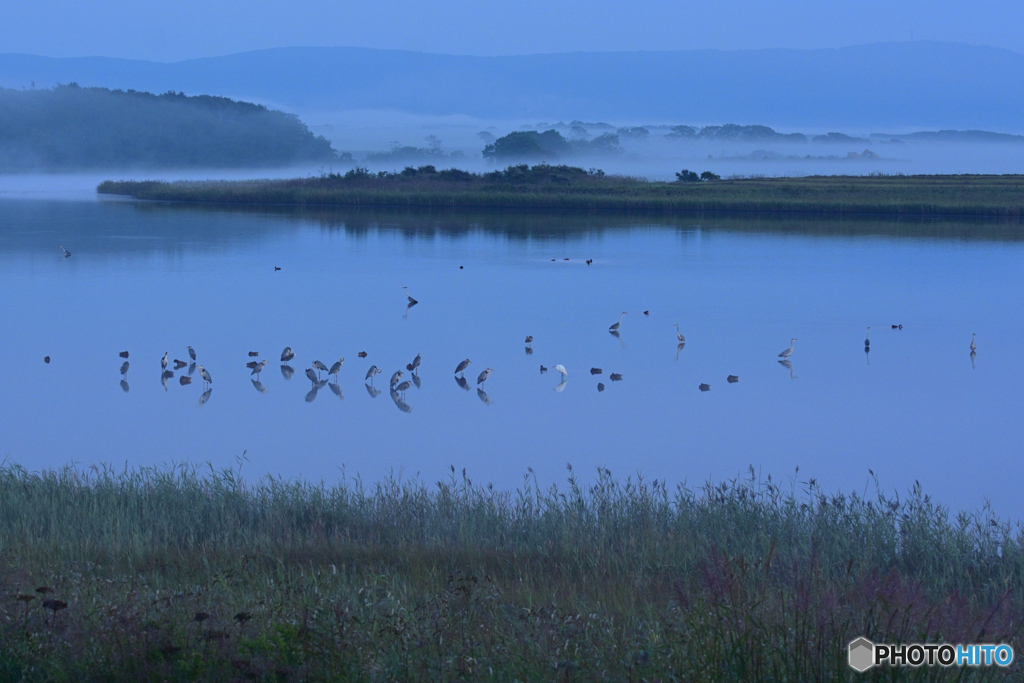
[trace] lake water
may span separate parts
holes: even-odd
[[[75,462],[147,465],[186,460],[230,466],[246,451],[245,473],[336,479],[343,470],[371,482],[392,474],[435,481],[465,467],[473,481],[513,489],[530,466],[544,482],[564,480],[567,462],[586,481],[599,465],[622,477],[633,474],[693,484],[745,475],[749,466],[784,481],[814,477],[829,491],[873,490],[869,468],[887,490],[904,492],[918,479],[928,494],[955,508],[978,509],[988,500],[1001,516],[1024,517],[1018,474],[1023,441],[1024,229],[1014,223],[575,216],[541,214],[364,212],[351,210],[225,209],[112,201],[0,198],[0,350],[5,360],[0,417],[0,456],[34,470]],[[184,387],[179,372],[162,383],[160,358],[187,359],[188,344],[214,379],[205,402],[198,370]],[[336,387],[314,387],[304,374],[315,358],[329,365],[345,356]],[[419,383],[392,398],[387,378],[420,355]],[[259,390],[246,367],[251,350],[268,361]],[[278,358],[286,345],[295,349],[294,376],[286,377]],[[464,390],[452,371],[464,358],[471,358]],[[778,362],[791,337],[798,337],[789,368]],[[371,363],[383,369],[369,391],[363,378]],[[124,350],[131,352],[125,385],[119,372]],[[493,372],[479,393],[475,379],[488,366]],[[607,331],[626,310],[619,338]],[[568,368],[566,383],[551,369],[557,363]],[[407,310],[404,285],[420,303]],[[977,333],[977,357],[970,355],[972,333]],[[675,322],[687,339],[677,347]],[[871,325],[870,354],[862,343]]]

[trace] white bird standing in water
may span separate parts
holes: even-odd
[[[210,373],[202,365],[198,365],[198,370],[203,381],[208,384],[212,384],[212,379]]]
[[[619,330],[623,317],[628,313],[624,312],[620,315],[619,321],[613,324],[609,327],[609,331],[613,332],[617,332]]]
[[[972,340],[970,346],[970,348],[972,353],[976,352],[976,345],[975,340],[976,334],[972,332]]]
[[[675,323],[674,327],[676,328],[677,332],[677,338],[678,342],[683,343],[685,343],[685,338],[683,334],[679,331],[679,325]]]
[[[414,305],[420,303],[409,294],[408,287],[402,287],[407,296],[408,305]]]
[[[799,339],[793,338],[791,341],[791,346],[787,349],[781,352],[777,357],[784,358],[789,358],[794,350],[794,342]]]
[[[554,365],[552,369],[560,373],[563,378],[568,376],[569,374],[564,366],[560,364]]]

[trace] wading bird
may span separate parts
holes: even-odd
[[[970,349],[972,353],[976,352],[976,345],[975,340],[976,334],[972,332],[972,340],[970,345]]]
[[[624,312],[620,315],[619,321],[613,324],[609,327],[609,331],[613,332],[617,332],[619,330],[623,317],[628,313]]]
[[[864,344],[865,348],[869,347],[870,345],[870,341],[869,337],[870,333],[870,327],[867,327],[866,337],[864,341]]]
[[[291,347],[285,347],[285,349],[283,350],[280,358],[282,362],[287,362],[292,360],[295,358],[295,354]]]
[[[793,338],[791,341],[791,346],[787,349],[778,354],[778,357],[788,359],[791,355],[794,349],[794,342],[799,339]]]
[[[199,365],[198,370],[203,381],[208,384],[212,384],[212,379],[210,373],[205,369],[203,365]]]
[[[412,386],[412,382],[409,380],[405,380],[395,386],[395,391],[401,392],[403,393],[408,390]]]
[[[318,360],[314,360],[311,365],[317,370],[318,374],[322,371],[329,371],[328,367],[322,362]]]
[[[397,370],[391,377],[389,385],[392,389],[396,386],[401,379],[403,375],[403,370]]]
[[[188,346],[187,348],[189,356],[191,361],[195,362],[196,360],[196,353],[192,346]]]
[[[491,400],[487,394],[482,388],[477,388],[477,394],[481,401],[488,405],[492,404]]]
[[[552,366],[554,370],[560,373],[563,378],[567,377],[569,374],[564,366],[560,364]]]
[[[419,353],[413,360],[411,364],[410,370],[413,372],[417,371],[421,363],[421,356]]]
[[[264,385],[257,379],[251,379],[252,384],[257,391],[264,394],[268,393]]]
[[[458,364],[457,368],[455,370],[455,374],[463,373],[468,366],[472,362],[467,358]]]
[[[334,375],[336,380],[344,361],[344,357],[342,357],[332,365],[328,372],[329,375]]]
[[[676,328],[677,332],[677,338],[678,342],[683,343],[685,343],[685,338],[683,334],[679,331],[679,325],[675,323],[674,327]]]
[[[402,287],[407,296],[408,305],[411,306],[420,303],[415,299],[409,295],[408,287]]]
[[[365,376],[364,380],[370,380],[371,384],[375,375],[383,372],[375,365],[371,365]]]
[[[305,374],[310,381],[315,385],[318,381],[319,378],[312,368],[308,368],[305,370]]]
[[[459,387],[467,391],[471,390],[468,382],[464,376],[455,377],[455,381],[456,381]]]
[[[376,388],[370,384],[364,384],[368,394],[373,398],[375,398],[381,393],[379,389]]]
[[[251,375],[255,375],[258,377],[269,361],[263,360],[252,369]]]
[[[486,369],[480,373],[477,380],[477,384],[481,384],[485,382],[489,377],[492,371],[491,367]]]
[[[165,352],[165,353],[161,361],[161,366],[162,370],[166,370],[167,367],[169,362],[168,352]]]

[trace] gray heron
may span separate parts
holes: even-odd
[[[255,366],[252,370],[251,375],[255,375],[258,377],[262,371],[268,363],[268,361],[263,359],[260,363]]]
[[[314,360],[312,363],[313,368],[317,369],[318,377],[321,371],[325,372],[330,369],[322,362],[318,360]]]
[[[416,372],[421,364],[421,356],[422,355],[418,354],[413,360],[411,364],[411,368],[410,368],[412,372]]]
[[[402,392],[406,391],[413,386],[411,380],[405,380],[395,386],[395,391]]]
[[[679,343],[685,343],[685,338],[683,334],[679,331],[679,325],[675,323],[674,327],[676,328],[677,332],[677,339]]]
[[[196,360],[196,353],[192,346],[188,346],[187,348],[189,356],[191,361],[195,362]]]
[[[477,380],[477,384],[481,384],[485,382],[489,377],[492,371],[491,367],[486,369],[480,373]]]
[[[282,375],[285,380],[290,380],[294,374],[294,368],[286,364],[280,366]]]
[[[282,363],[290,361],[295,358],[295,354],[291,347],[285,347],[281,354],[280,359]]]
[[[781,358],[788,359],[793,352],[794,348],[794,342],[799,339],[793,338],[791,341],[791,346],[787,349],[778,354],[778,357]]]
[[[623,317],[628,313],[624,312],[620,315],[619,321],[613,324],[609,327],[609,331],[613,332],[617,332],[619,330]]]
[[[418,301],[409,295],[409,291],[408,287],[402,287],[407,296],[408,307],[409,306],[415,305],[419,303]]]
[[[257,379],[251,379],[252,384],[257,391],[264,394],[268,393],[264,385]]]
[[[491,400],[487,394],[482,388],[477,388],[477,394],[481,401],[488,405],[492,404]]]
[[[379,389],[376,388],[370,384],[364,384],[367,391],[371,398],[375,398],[381,393]]]
[[[397,370],[391,377],[389,385],[392,389],[400,382],[403,375],[403,370]]]
[[[470,364],[472,362],[467,358],[458,364],[457,368],[455,370],[455,374],[463,373]]]
[[[972,353],[976,353],[976,345],[975,340],[976,334],[972,332],[972,340],[970,345],[970,349]]]
[[[373,379],[376,374],[380,374],[382,372],[376,365],[372,365],[367,372],[364,379],[368,380],[372,383]]]
[[[312,368],[308,368],[305,370],[305,374],[310,381],[315,385],[318,381],[319,378]]]
[[[339,399],[343,400],[342,388],[336,383],[329,383],[328,387]]]
[[[458,386],[464,390],[468,391],[470,390],[470,386],[468,382],[464,376],[459,376],[455,378],[456,383],[457,381]]]
[[[201,395],[198,402],[198,407],[203,407],[209,399],[212,394],[212,387],[204,391]]]
[[[329,375],[334,375],[336,380],[344,361],[344,357],[342,357],[332,365],[328,372]]]
[[[208,384],[212,384],[212,379],[210,373],[205,369],[203,365],[198,365],[198,370],[203,381]]]
[[[168,366],[169,360],[168,352],[165,352],[165,353],[161,360],[161,366],[162,370],[166,370],[167,366]]]

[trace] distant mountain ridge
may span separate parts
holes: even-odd
[[[729,121],[767,124],[778,128],[981,129],[1024,134],[1024,55],[1000,48],[932,42],[870,44],[840,49],[576,53],[496,57],[459,56],[358,48],[282,48],[170,63],[104,58],[53,58],[12,54],[0,55],[0,86],[11,88],[46,87],[70,81],[89,86],[218,95],[260,102],[304,114],[348,110],[389,110],[428,115],[462,114],[487,119],[514,120],[593,119],[706,125]]]

